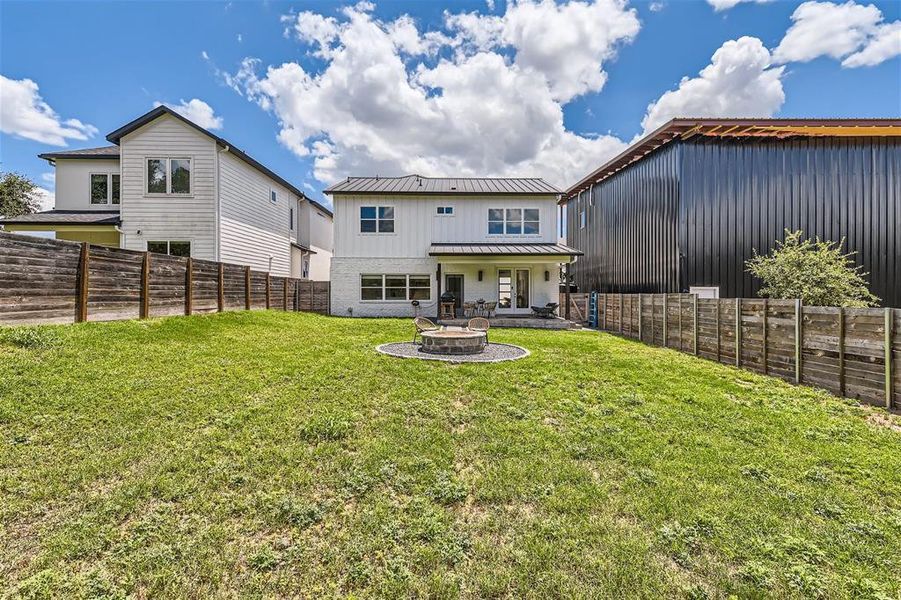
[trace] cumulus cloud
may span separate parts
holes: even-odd
[[[67,140],[86,140],[98,133],[98,129],[77,119],[63,120],[41,97],[38,84],[29,79],[15,80],[0,75],[0,132],[56,146],[67,146]]]
[[[725,42],[714,54],[710,64],[700,71],[699,76],[694,78],[683,78],[677,89],[669,91],[649,106],[642,123],[645,133],[655,129],[673,117],[770,117],[783,105],[785,97],[781,79],[784,68],[771,66],[771,56],[760,40],[752,36]]]
[[[747,2],[764,3],[771,1],[772,0],[707,0],[708,3],[718,12],[730,9],[739,4]]]
[[[166,103],[158,101],[154,103],[154,108],[164,104],[194,123],[206,129],[217,130],[223,128],[223,121],[222,117],[216,116],[212,107],[205,102],[196,98],[186,102],[182,99],[179,104]]]
[[[314,176],[327,184],[352,174],[396,175],[415,171],[427,175],[540,175],[562,187],[624,148],[624,142],[610,135],[580,136],[564,128],[563,106],[577,96],[601,89],[607,79],[603,64],[613,58],[618,47],[631,41],[641,27],[634,12],[622,0],[572,1],[559,5],[551,0],[509,2],[502,17],[475,13],[445,14],[443,27],[424,32],[406,15],[387,23],[372,16],[370,4],[345,8],[339,18],[304,12],[284,18],[288,32],[324,62],[320,70],[307,70],[295,61],[263,68],[258,59],[246,58],[238,72],[224,76],[225,83],[279,118],[279,141],[300,157],[313,156]]]
[[[36,199],[38,200],[39,206],[38,211],[41,212],[53,209],[55,205],[55,193],[37,185],[34,190]]]
[[[825,55],[841,61],[844,67],[871,66],[901,54],[901,22],[883,23],[883,13],[874,5],[861,5],[851,0],[842,4],[827,2],[811,1],[801,4],[791,16],[793,23],[773,53],[774,60],[779,63],[806,62]]]

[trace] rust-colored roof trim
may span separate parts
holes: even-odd
[[[793,137],[901,137],[901,119],[784,119],[762,118],[747,119],[727,118],[698,119],[676,117],[638,141],[566,190],[558,203],[563,204],[591,185],[602,181],[671,141],[699,136],[726,138],[772,138],[781,139]]]

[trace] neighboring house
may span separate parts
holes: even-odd
[[[580,253],[557,243],[557,202],[559,191],[541,179],[433,178],[411,175],[393,178],[351,177],[324,191],[333,197],[336,223],[335,253],[331,265],[331,314],[349,316],[413,316],[412,300],[420,301],[420,314],[431,316],[438,314],[438,300],[444,290],[455,294],[458,312],[463,301],[498,302],[498,314],[529,314],[530,306],[559,301],[559,266]]]
[[[834,241],[846,240],[844,248],[862,268],[873,292],[888,306],[901,306],[901,119],[675,119],[641,140],[567,190],[561,202],[566,206],[566,241],[586,252],[571,268],[579,291],[646,293],[689,291],[719,297],[754,297],[761,284],[747,272],[745,262],[757,252],[769,253],[788,229]]]
[[[0,221],[5,230],[13,232],[50,232],[55,238],[247,265],[274,275],[327,280],[332,246],[332,212],[308,198],[297,188],[231,144],[162,105],[106,136],[114,146],[40,154],[56,168],[56,193],[54,210]]]

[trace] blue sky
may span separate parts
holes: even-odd
[[[642,133],[649,106],[712,63],[713,54],[730,40],[756,38],[720,61],[725,74],[732,61],[754,63],[743,81],[712,73],[709,84],[687,89],[661,103],[649,123],[676,110],[706,111],[710,116],[889,117],[901,116],[901,60],[891,52],[874,65],[850,67],[841,63],[901,17],[900,2],[858,3],[860,23],[854,31],[829,33],[832,40],[847,32],[855,40],[835,56],[817,55],[816,41],[800,35],[780,60],[762,66],[748,56],[776,50],[791,27],[799,2],[743,2],[716,11],[716,0],[669,0],[620,4],[612,0],[594,13],[600,25],[594,33],[579,12],[553,12],[550,20],[536,10],[515,14],[500,0],[491,8],[487,2],[382,2],[342,12],[349,3],[215,2],[0,2],[0,74],[15,83],[30,79],[59,121],[78,119],[81,133],[56,145],[28,139],[28,128],[6,115],[0,145],[1,169],[21,171],[49,190],[54,184],[43,176],[53,170],[35,155],[57,149],[106,145],[104,135],[160,103],[202,100],[222,122],[220,134],[321,201],[321,190],[334,179],[353,174],[396,174],[416,169],[426,174],[524,174],[533,170],[564,186]],[[432,50],[407,50],[392,32],[398,50],[379,47],[379,32],[391,32],[401,16],[411,16],[415,40],[424,41],[428,32],[445,36]],[[611,38],[584,56],[554,43],[571,35],[568,18],[586,39]],[[448,26],[447,15],[475,14],[475,27]],[[399,70],[379,81],[378,67],[396,59]],[[372,55],[352,43],[372,30]],[[854,28],[853,23],[835,8],[832,26]],[[477,34],[488,30],[503,39],[479,45]],[[363,82],[336,89],[341,73]],[[581,81],[600,71],[606,75],[603,84]],[[317,42],[314,31],[325,32],[325,46]],[[244,58],[259,60],[240,71]],[[285,64],[300,67],[268,72]],[[403,78],[418,80],[408,90]],[[805,18],[833,18],[826,12]],[[431,72],[417,77],[418,67]]]

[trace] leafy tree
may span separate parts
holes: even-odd
[[[38,188],[32,181],[23,175],[13,172],[0,173],[0,216],[11,217],[37,212],[40,207]]]
[[[763,280],[764,284],[760,291],[760,296],[787,299],[800,298],[804,304],[822,306],[865,307],[876,305],[880,300],[870,292],[860,266],[856,266],[851,258],[854,253],[843,253],[841,249],[845,241],[838,242],[804,239],[802,230],[793,232],[785,229],[785,241],[776,241],[777,246],[770,255],[760,255],[754,250],[754,257],[746,262],[748,271]]]

